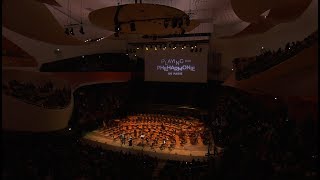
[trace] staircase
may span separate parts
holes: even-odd
[[[160,160],[157,166],[154,170],[152,175],[152,179],[159,179],[159,176],[161,171],[164,167],[166,164],[166,160]]]

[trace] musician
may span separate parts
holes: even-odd
[[[132,147],[132,139],[131,135],[128,142],[130,147],[131,145]]]
[[[162,126],[161,124],[162,129],[165,129],[165,127],[163,123],[162,122]]]
[[[124,141],[125,137],[123,133],[121,134],[120,135],[121,143],[124,144]]]

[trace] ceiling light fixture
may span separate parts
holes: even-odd
[[[130,28],[131,32],[136,31],[136,27],[134,22],[131,22],[130,24]]]
[[[177,19],[174,17],[172,20],[171,26],[173,27],[171,28],[176,28],[177,26]]]
[[[182,35],[184,35],[186,31],[184,30],[186,29],[182,29],[181,32]]]
[[[69,32],[69,29],[67,27],[65,30],[65,34],[67,35],[71,34]]]
[[[185,23],[188,27],[190,24],[190,20],[189,16],[187,16],[185,22]]]
[[[168,28],[169,24],[169,22],[166,18],[164,21],[164,27],[167,28]]]
[[[74,32],[72,27],[70,30],[70,34],[73,35],[74,35]]]
[[[183,24],[183,19],[182,18],[178,18],[177,23],[178,27],[181,28]]]
[[[81,34],[85,34],[84,29],[83,31],[83,26],[81,26],[79,31]]]

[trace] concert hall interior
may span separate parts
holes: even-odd
[[[77,179],[81,180],[100,179],[114,180],[143,179],[201,180],[206,179],[246,179],[263,180],[302,179],[311,180],[319,178],[318,117],[318,0],[283,0],[279,1],[261,0],[104,0],[2,0],[2,175],[3,179]]]

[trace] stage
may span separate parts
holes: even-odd
[[[143,153],[158,157],[160,159],[183,160],[189,161],[193,159],[202,159],[207,158],[206,155],[208,152],[208,144],[212,139],[211,135],[206,133],[204,125],[199,119],[197,119],[190,117],[181,117],[165,115],[149,114],[139,114],[141,115],[130,116],[120,120],[114,120],[109,124],[101,128],[86,134],[83,138],[84,142],[96,146],[100,146],[103,148],[111,150],[128,152],[129,151],[133,153]],[[129,142],[131,139],[132,146],[129,146]],[[210,150],[210,154],[214,152]]]

